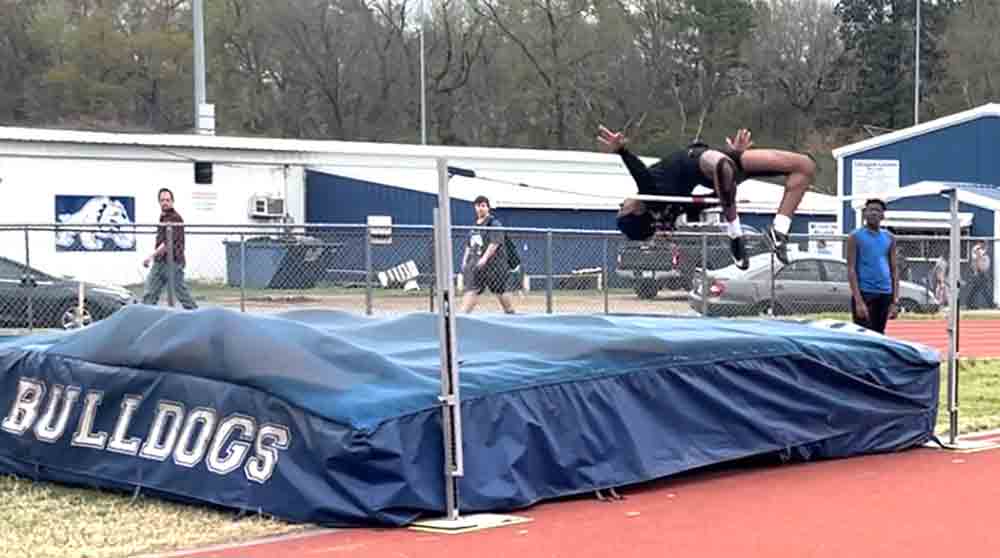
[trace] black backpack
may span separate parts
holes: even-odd
[[[517,246],[512,241],[509,236],[505,235],[505,244],[507,259],[509,269],[513,270],[517,268],[521,265],[521,260],[517,250]]]
[[[508,267],[511,271],[517,268],[521,265],[521,260],[516,246],[508,235],[504,232],[504,244],[507,260]],[[494,226],[497,221],[496,218],[491,215],[490,220],[485,226]],[[502,228],[502,223],[499,224]]]

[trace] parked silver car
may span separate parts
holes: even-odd
[[[773,304],[774,315],[782,315],[823,312],[849,312],[851,296],[846,260],[837,256],[806,252],[790,251],[788,266],[773,258],[774,273],[772,283],[772,254],[756,255],[750,259],[750,268],[744,271],[732,265],[722,269],[709,271],[707,275],[707,315],[729,316],[766,314]],[[939,311],[940,305],[929,289],[915,283],[900,281],[900,312],[933,313]],[[700,270],[695,275],[692,288],[688,296],[691,307],[700,314],[703,309],[703,288]]]

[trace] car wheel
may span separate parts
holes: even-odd
[[[658,289],[655,279],[636,279],[635,289],[637,294],[640,299],[652,299],[656,298],[659,289]]]
[[[666,287],[670,290],[689,290],[690,287],[685,280],[681,277],[670,277],[666,283]]]
[[[901,299],[899,303],[898,310],[899,314],[916,313],[919,309],[919,304],[915,301],[911,299]]]
[[[78,305],[75,301],[65,304],[59,314],[59,326],[65,330],[70,330],[88,326],[94,322],[92,313],[88,305],[85,303],[79,321],[77,317]]]
[[[688,291],[693,288],[693,276],[683,276],[679,278],[680,288],[681,290]]]
[[[771,309],[771,305],[770,301],[765,300],[759,302],[752,306],[751,311],[751,315],[764,316],[769,315]]]

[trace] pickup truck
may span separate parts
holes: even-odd
[[[616,274],[620,277],[632,280],[635,291],[640,299],[654,299],[661,289],[690,290],[695,273],[699,273],[702,266],[702,236],[707,234],[706,258],[709,270],[725,267],[733,263],[729,241],[719,224],[685,224],[677,226],[671,233],[659,233],[647,241],[625,243],[617,254]],[[750,257],[768,250],[757,230],[748,226],[743,226]]]

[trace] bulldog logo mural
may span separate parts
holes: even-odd
[[[56,239],[57,251],[130,251],[135,249],[135,232],[129,226],[133,224],[134,198],[128,197],[88,196],[56,196],[56,219],[59,224],[71,227],[75,225],[85,225],[89,227],[78,229],[57,230]]]

